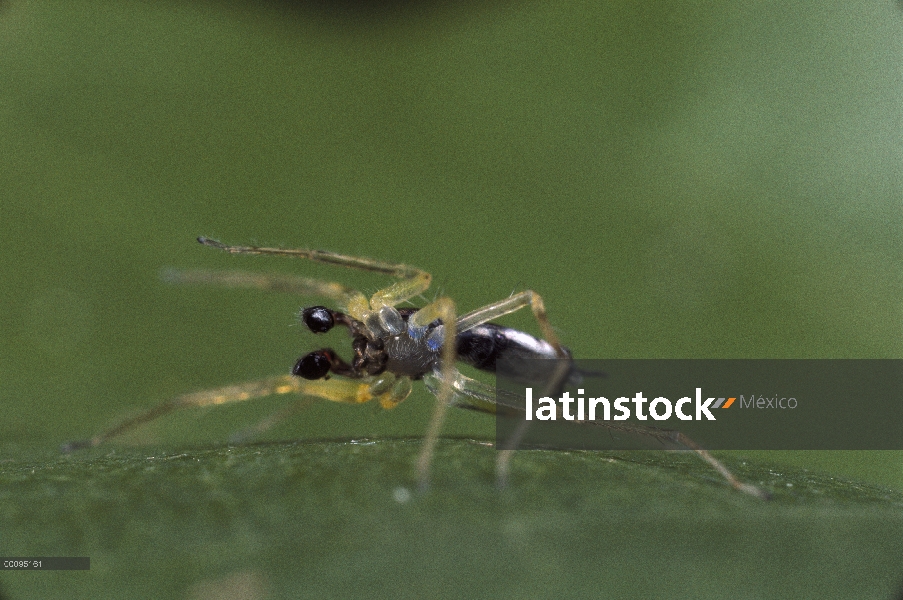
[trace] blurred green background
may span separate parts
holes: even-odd
[[[236,2],[50,2],[7,0],[0,3],[0,456],[10,470],[52,460],[59,442],[84,436],[174,394],[287,372],[297,357],[322,343],[295,326],[294,314],[307,300],[258,292],[166,286],[158,277],[163,267],[233,268],[298,273],[338,280],[371,292],[387,282],[378,277],[281,259],[221,255],[192,241],[200,234],[230,242],[318,248],[414,264],[435,274],[433,293],[449,294],[464,311],[528,287],[541,293],[560,336],[578,357],[781,357],[898,358],[903,355],[901,117],[901,9],[894,2],[694,3],[513,2]],[[434,399],[420,388],[396,411],[319,404],[267,434],[270,440],[339,439],[422,435]],[[278,398],[247,405],[173,416],[137,431],[125,442],[174,448],[217,444],[285,404]],[[744,453],[739,457],[763,465],[794,465],[903,491],[903,459],[898,452]],[[492,420],[460,412],[450,416],[447,434],[490,439]],[[530,315],[515,315],[505,323],[533,330]]]

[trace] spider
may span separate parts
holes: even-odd
[[[62,445],[64,453],[98,445],[142,424],[179,409],[240,402],[272,395],[292,393],[337,402],[359,404],[375,400],[385,409],[394,408],[411,394],[413,382],[420,379],[438,400],[416,465],[421,488],[427,485],[433,455],[447,407],[452,405],[488,413],[515,408],[499,401],[494,387],[462,374],[455,365],[459,361],[481,370],[495,374],[501,360],[555,359],[556,369],[546,373],[518,372],[514,376],[545,385],[550,392],[579,377],[568,349],[562,346],[549,322],[541,296],[529,289],[457,317],[454,301],[443,296],[421,308],[396,308],[400,304],[425,292],[431,284],[431,274],[411,266],[316,250],[229,245],[201,236],[198,243],[233,254],[266,255],[293,257],[391,276],[398,281],[368,297],[341,284],[303,277],[235,271],[169,270],[163,278],[173,283],[206,284],[287,292],[329,298],[340,310],[317,305],[300,310],[299,320],[315,334],[326,333],[336,326],[345,327],[351,337],[353,357],[346,362],[330,347],[308,353],[297,360],[290,374],[178,396],[90,438]],[[751,485],[740,482],[723,464],[680,433],[645,428],[637,433],[675,442],[692,450],[716,469],[733,488],[764,498],[765,494]],[[490,321],[529,306],[542,332],[541,338]],[[497,472],[500,485],[505,482],[512,450],[498,450]],[[264,430],[285,416],[284,411],[257,426]]]

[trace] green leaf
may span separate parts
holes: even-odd
[[[521,451],[515,456],[509,486],[498,490],[494,472],[495,450],[486,442],[443,440],[438,447],[429,490],[416,490],[413,467],[422,442],[390,439],[347,442],[281,443],[173,450],[109,447],[64,457],[35,452],[30,460],[7,460],[0,470],[0,553],[7,556],[91,556],[91,571],[50,573],[8,572],[3,583],[14,597],[276,597],[295,598],[352,597],[433,598],[488,597],[771,597],[816,598],[887,597],[899,583],[887,575],[898,569],[903,543],[903,493],[801,470],[781,470],[725,459],[739,477],[774,493],[768,503],[734,491],[692,453]]]

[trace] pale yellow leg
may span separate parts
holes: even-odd
[[[386,378],[380,377],[368,384],[370,393],[385,410],[394,408],[409,396],[412,390],[412,383],[409,377],[395,377],[388,373]],[[257,436],[267,431],[276,425],[304,409],[314,402],[316,398],[305,396],[286,407],[270,415],[252,427],[238,433],[230,438],[231,443],[241,443],[246,440]],[[360,395],[355,394],[352,399],[337,400],[343,402],[350,401],[357,404],[361,399]]]
[[[394,306],[419,294],[428,289],[431,281],[431,275],[423,270],[403,264],[393,263],[317,250],[299,249],[287,249],[263,247],[227,245],[201,236],[198,240],[202,244],[235,254],[275,255],[302,258],[317,262],[331,264],[366,271],[382,273],[402,280],[375,293],[368,303],[364,297],[356,297],[346,305],[349,314],[357,320],[364,321],[369,311],[377,311],[384,306]]]
[[[300,412],[314,403],[316,399],[312,397],[303,397],[293,402],[288,406],[276,412],[271,414],[253,426],[238,432],[230,437],[229,441],[233,444],[241,444],[264,433],[279,423]]]
[[[708,452],[682,433],[675,432],[675,441],[696,453],[701,459],[705,461],[723,476],[728,483],[736,490],[749,494],[761,499],[766,500],[770,499],[770,494],[751,484],[745,483],[739,480],[732,474],[730,470]]]
[[[366,296],[357,291],[337,283],[297,276],[280,274],[268,274],[233,270],[167,269],[161,272],[161,278],[168,283],[185,284],[215,285],[228,288],[255,289],[289,293],[306,296],[314,296],[328,298],[334,301],[340,310],[346,310],[351,306],[367,302]]]
[[[425,489],[428,484],[430,467],[444,418],[453,396],[453,384],[457,370],[455,366],[456,357],[455,340],[456,335],[455,318],[455,305],[449,298],[440,298],[427,308],[434,312],[442,319],[444,331],[442,354],[441,383],[435,409],[425,436],[424,443],[417,465],[418,476],[421,489]]]
[[[530,306],[540,328],[544,339],[553,346],[560,357],[565,358],[566,356],[556,335],[548,319],[543,301],[540,295],[530,290],[525,290],[506,299],[487,305],[458,318],[456,325],[458,333],[466,331],[476,326],[508,314],[515,312],[523,307]]]
[[[489,321],[514,312],[526,306],[530,307],[539,326],[544,339],[553,347],[560,358],[568,358],[563,349],[548,319],[543,300],[540,295],[530,290],[525,290],[506,299],[487,305],[458,318],[456,325],[459,332],[465,331]],[[508,477],[513,450],[499,450],[496,463],[497,479],[500,486],[506,485]],[[518,430],[517,436],[521,437],[525,432],[525,426],[524,431]],[[554,382],[549,386],[555,386]]]
[[[178,396],[99,434],[91,439],[67,443],[61,448],[65,453],[83,448],[97,446],[138,426],[172,412],[185,408],[211,406],[246,401],[273,395],[295,393],[313,396],[335,402],[350,403],[364,403],[376,397],[390,396],[395,388],[377,394],[373,394],[374,379],[370,378],[359,380],[352,380],[337,378],[310,381],[289,375],[285,375]]]
[[[507,299],[482,307],[457,319],[458,331],[465,331],[485,322],[516,311],[525,306],[529,305],[540,327],[544,337],[556,350],[561,358],[566,357],[547,317],[542,297],[530,290],[526,290]],[[768,498],[767,494],[755,486],[741,482],[719,461],[709,453],[683,434],[676,432],[676,441],[695,452],[724,477],[731,486],[738,490],[760,498]],[[497,479],[500,486],[504,486],[508,478],[514,450],[499,450],[497,458]],[[527,422],[526,421],[514,432],[515,444],[526,434]],[[550,387],[554,387],[557,377],[553,377],[553,382]]]
[[[409,396],[412,390],[412,380],[408,377],[398,377],[394,382],[388,391],[378,395],[378,400],[382,408],[388,410],[392,409],[396,407]]]

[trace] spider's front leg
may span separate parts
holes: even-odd
[[[328,284],[303,278],[270,278],[259,285],[252,284],[253,278],[242,277],[239,285],[250,287],[281,287],[282,279],[291,282],[287,287],[293,287],[301,293],[313,293],[334,298],[340,302],[348,313],[357,320],[370,324],[378,317],[381,321],[398,322],[391,310],[387,310],[425,291],[430,286],[431,276],[428,272],[405,264],[394,263],[318,250],[229,245],[202,236],[198,240],[201,244],[235,254],[267,255],[293,257],[359,270],[385,274],[400,280],[377,292],[368,300],[364,295],[335,284]],[[226,277],[215,277],[218,283],[225,283]]]
[[[342,378],[322,379],[312,381],[291,375],[284,375],[177,396],[100,433],[92,438],[70,442],[63,445],[61,450],[66,453],[90,447],[95,447],[151,421],[170,413],[187,408],[213,406],[247,401],[274,395],[295,393],[336,402],[357,404],[376,399],[386,408],[396,405],[410,393],[411,387],[410,379],[388,375],[380,377],[370,377],[358,380],[351,380]]]
[[[161,271],[160,277],[164,282],[179,285],[212,285],[227,288],[252,289],[289,293],[297,295],[330,298],[339,308],[344,309],[350,304],[368,302],[360,292],[338,283],[300,276],[284,274],[262,273],[236,270],[186,269],[167,268]]]

